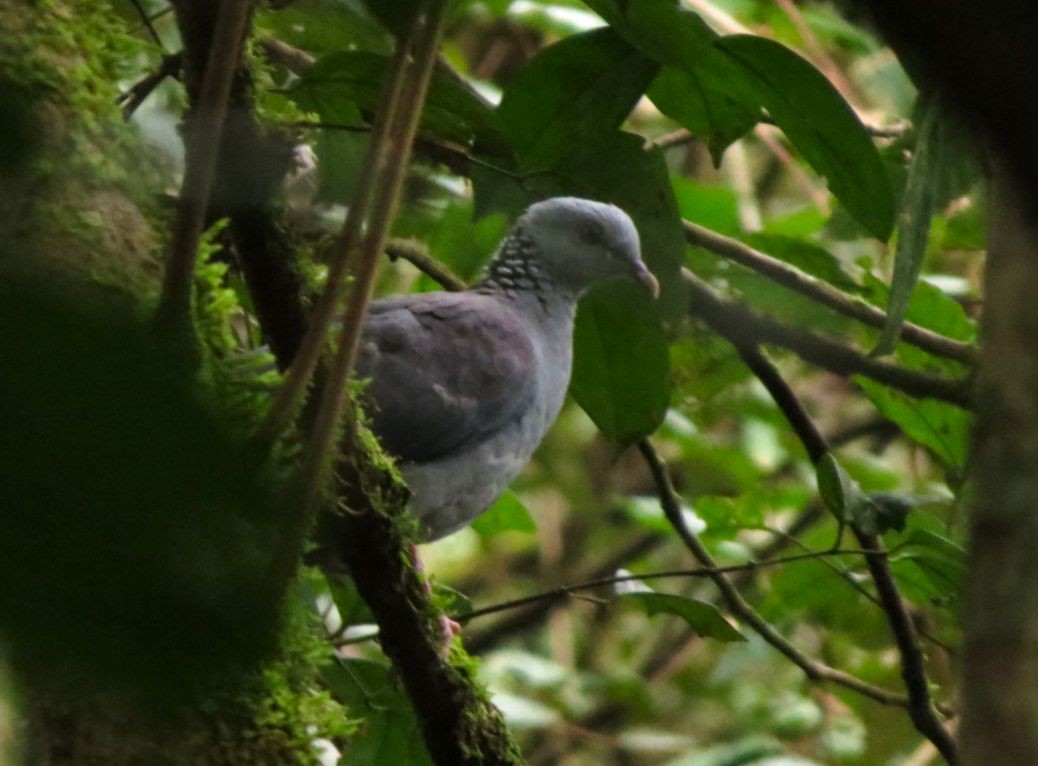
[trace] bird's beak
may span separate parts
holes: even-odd
[[[660,285],[656,277],[651,273],[643,262],[637,261],[634,267],[634,277],[648,288],[654,299],[658,299],[660,292]]]

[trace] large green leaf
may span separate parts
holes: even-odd
[[[735,35],[719,39],[715,44],[752,74],[751,82],[757,97],[804,158],[817,172],[827,177],[830,189],[848,212],[872,234],[882,240],[889,238],[894,223],[895,199],[891,183],[879,154],[860,120],[825,77],[811,64],[786,47],[765,38],[749,35]]]
[[[613,283],[599,287],[580,305],[574,335],[575,351],[571,391],[576,399],[607,437],[621,444],[630,444],[655,430],[662,421],[669,403],[669,389],[667,382],[669,363],[667,345],[649,297],[642,287],[626,283]]]
[[[519,498],[512,491],[506,491],[495,501],[493,505],[474,521],[471,526],[480,536],[486,539],[507,531],[514,531],[528,533],[536,532],[536,524],[529,511]]]
[[[723,150],[752,127],[761,115],[760,103],[749,85],[745,71],[713,46],[717,36],[696,14],[684,11],[672,0],[645,0],[620,6],[612,0],[593,0],[589,5],[610,22],[620,35],[647,56],[665,65],[647,93],[661,111],[707,141],[715,162],[719,163]]]
[[[373,114],[378,102],[389,61],[387,56],[368,52],[348,51],[331,53],[321,59],[303,75],[290,94],[302,108],[320,112],[322,119],[335,118],[342,114],[352,114],[351,107],[356,107]],[[432,77],[421,123],[423,129],[443,139],[465,145],[479,140],[487,146],[497,149],[504,145],[498,128],[495,112],[457,79],[438,67]]]
[[[743,642],[747,639],[726,620],[714,606],[706,602],[671,594],[638,591],[622,594],[621,599],[637,602],[649,617],[659,614],[669,614],[680,617],[700,636],[719,640],[725,642]]]
[[[706,140],[715,165],[720,165],[722,153],[729,145],[749,131],[760,120],[761,112],[759,107],[736,98],[721,85],[723,78],[716,76],[723,70],[723,63],[713,58],[708,65],[697,65],[691,72],[664,66],[646,93],[658,109],[694,134]]]
[[[885,241],[892,231],[895,209],[894,193],[882,161],[864,126],[828,80],[811,64],[780,43],[752,35],[717,36],[698,15],[682,10],[673,0],[641,0],[621,6],[612,0],[592,0],[588,4],[609,21],[625,39],[653,58],[686,74],[691,80],[678,84],[665,75],[663,86],[652,94],[661,98],[662,108],[697,132],[721,126],[719,134],[706,133],[716,157],[728,135],[750,127],[744,123],[764,106],[812,168],[828,178],[830,188],[849,213],[874,235]],[[687,90],[687,103],[678,111],[677,92]]]
[[[855,380],[884,417],[898,425],[908,437],[925,446],[944,463],[947,468],[960,475],[965,465],[968,447],[971,417],[968,412],[946,403],[931,399],[917,399],[892,390],[876,382],[857,375]]]
[[[957,543],[940,534],[930,530],[915,528],[907,531],[891,554],[891,566],[908,596],[921,602],[932,601],[939,603],[955,602],[959,599],[966,563],[966,551]]]
[[[358,0],[298,0],[277,10],[266,8],[259,10],[256,21],[257,27],[271,32],[280,40],[302,49],[315,56],[357,48],[387,53],[392,49],[392,38],[364,8]]]
[[[528,170],[548,168],[588,148],[593,149],[616,131],[647,88],[658,68],[656,63],[627,43],[611,29],[603,28],[569,37],[541,52],[520,73],[504,93],[498,112],[502,127],[516,149],[523,167]]]

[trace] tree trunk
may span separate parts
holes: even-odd
[[[142,145],[116,105],[117,85],[127,74],[118,70],[128,45],[114,12],[103,2],[0,0],[0,239],[0,281],[63,287],[62,295],[131,305],[138,317],[157,294],[166,224],[154,200],[169,184],[155,168],[153,152]],[[344,711],[318,688],[314,641],[302,617],[289,615],[276,655],[229,683],[193,696],[188,704],[165,703],[143,713],[136,696],[77,682],[50,668],[23,664],[17,648],[4,643],[0,669],[0,719],[8,713],[7,698],[17,700],[18,726],[8,726],[0,720],[0,763],[17,762],[7,739],[19,734],[24,741],[15,744],[26,762],[46,766],[119,766],[133,764],[269,764],[273,766],[316,763],[313,738],[349,728]],[[38,610],[61,612],[63,603],[37,603]],[[0,614],[0,632],[10,631],[6,614]],[[153,641],[177,641],[176,637],[155,635]],[[320,732],[311,730],[316,714]],[[44,562],[59,571],[61,562]],[[130,475],[134,464],[122,467]]]
[[[1034,308],[1038,285],[1038,226],[1027,205],[1005,173],[995,186],[992,203],[984,306],[982,359],[977,380],[977,416],[973,460],[974,492],[970,560],[966,581],[964,639],[964,704],[962,734],[963,763],[972,766],[1032,764],[1038,760],[1038,507],[1038,312]]]

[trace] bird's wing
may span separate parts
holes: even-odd
[[[471,293],[430,293],[389,298],[374,302],[364,325],[356,370],[357,377],[371,379],[365,391],[373,429],[386,449],[404,462],[428,462],[464,449],[518,418],[530,404],[536,389],[537,352],[518,314],[492,297]]]

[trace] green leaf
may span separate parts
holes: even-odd
[[[514,493],[510,491],[505,491],[494,504],[471,524],[472,528],[486,540],[505,531],[515,531],[533,534],[536,530],[536,524],[529,511]]]
[[[698,15],[679,8],[673,0],[643,0],[625,5],[622,13],[614,2],[604,1],[588,3],[614,26],[617,32],[647,56],[660,62],[666,67],[653,83],[648,95],[661,111],[707,141],[715,163],[719,163],[723,150],[752,127],[761,115],[761,105],[745,72],[714,46],[717,35]]]
[[[925,105],[914,152],[909,167],[905,189],[902,197],[894,264],[894,271],[886,309],[887,317],[879,339],[871,353],[876,356],[889,354],[894,351],[925,256],[934,211],[941,164],[939,112],[938,99],[930,98]]]
[[[760,120],[761,112],[760,107],[732,97],[731,92],[721,86],[724,78],[716,76],[723,65],[711,61],[713,66],[699,65],[691,72],[665,66],[656,77],[646,94],[661,112],[706,141],[715,165],[719,167],[723,152],[732,143],[747,133]]]
[[[903,517],[899,518],[893,509],[885,506],[881,507],[868,496],[831,453],[826,453],[816,466],[816,477],[820,493],[825,504],[837,518],[850,522],[867,533],[876,534],[892,526],[896,528],[903,521]]]
[[[944,602],[957,600],[960,594],[966,563],[966,552],[960,545],[945,537],[932,531],[918,528],[911,530],[890,556],[891,564],[900,582],[910,582],[911,591],[908,595],[914,599]],[[911,570],[906,572],[906,566],[910,566]]]
[[[913,291],[906,318],[910,321],[957,340],[974,341],[977,336],[976,322],[969,317],[960,303],[924,279],[917,282]],[[887,301],[888,289],[884,283],[873,275],[866,273],[863,280],[868,299],[878,305],[884,305]]]
[[[278,39],[318,57],[331,52],[358,48],[385,53],[391,52],[393,39],[363,8],[360,3],[349,0],[297,0],[291,4],[277,10],[263,9],[257,14],[257,26],[273,33]]]
[[[883,241],[889,237],[894,224],[895,202],[893,189],[882,160],[863,124],[831,84],[814,66],[786,47],[765,38],[749,35],[735,35],[722,38],[715,44],[751,73],[756,94],[768,112],[808,163],[828,180],[830,189],[848,212],[872,234]]]
[[[433,766],[422,740],[420,730],[409,703],[395,683],[389,666],[370,661],[354,659],[348,660],[338,659],[322,669],[322,676],[335,697],[349,708],[351,714],[363,716],[364,722],[358,732],[350,738],[349,746],[340,763],[344,766],[382,766],[389,764],[404,766]]]
[[[853,500],[855,492],[855,483],[831,453],[826,453],[816,465],[816,476],[819,492],[826,506],[838,520],[847,520],[849,516],[849,507]]]
[[[575,349],[571,391],[578,402],[607,437],[622,445],[630,444],[653,432],[662,421],[669,403],[668,371],[669,361],[667,345],[650,297],[642,287],[626,282],[617,282],[599,286],[580,303],[574,335]]]
[[[968,449],[971,418],[969,413],[949,404],[930,399],[916,399],[890,389],[878,383],[860,376],[853,378],[884,417],[898,425],[909,438],[925,446],[949,469],[960,477],[964,468]]]
[[[644,92],[658,69],[657,64],[627,43],[608,27],[569,37],[545,49],[531,60],[504,93],[498,112],[502,127],[514,146],[524,168],[528,170],[548,168],[588,148],[594,149],[620,126]]]
[[[705,638],[712,638],[725,642],[743,642],[747,639],[726,620],[714,606],[708,603],[675,595],[651,592],[633,592],[624,594],[619,598],[637,602],[649,617],[659,614],[668,614],[680,617],[699,635]]]
[[[351,105],[372,114],[378,103],[390,58],[380,54],[356,51],[340,51],[325,56],[303,74],[299,83],[289,92],[301,108],[319,112],[323,120],[335,120],[354,115]],[[423,129],[445,140],[464,145],[478,141],[495,151],[502,151],[506,144],[498,127],[496,114],[475,94],[440,67],[433,72],[421,123]]]

